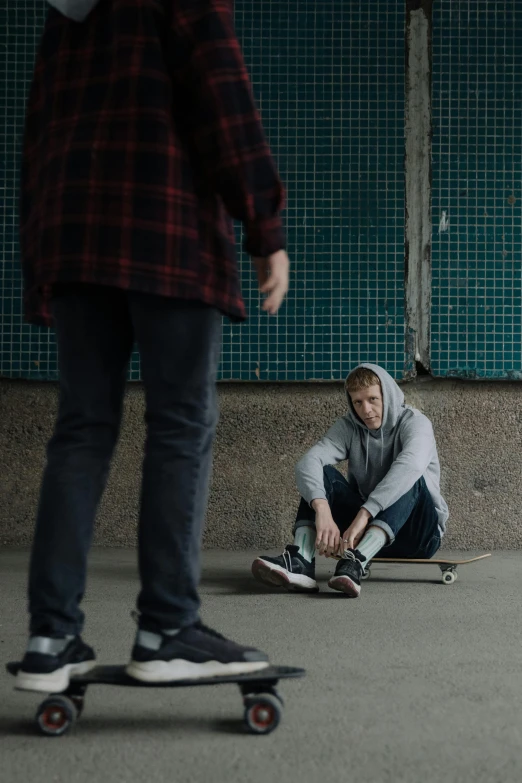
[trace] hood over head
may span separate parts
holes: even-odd
[[[387,371],[377,365],[369,363],[362,363],[352,370],[347,377],[345,383],[350,375],[355,369],[364,368],[368,369],[378,376],[381,385],[383,401],[383,414],[381,427],[377,430],[370,430],[367,426],[357,415],[354,408],[349,394],[346,389],[346,393],[348,404],[348,416],[356,426],[377,437],[380,429],[385,433],[390,432],[396,425],[404,408],[404,394],[397,384]]]

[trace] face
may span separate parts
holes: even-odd
[[[375,430],[379,429],[382,423],[383,409],[383,402],[381,389],[380,385],[373,385],[373,386],[349,393],[355,412],[364,424],[371,430]]]

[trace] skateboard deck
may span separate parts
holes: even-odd
[[[86,689],[91,685],[117,686],[139,688],[174,688],[224,684],[237,684],[242,694],[244,706],[244,723],[249,731],[256,734],[268,734],[277,727],[282,716],[283,699],[275,688],[280,679],[300,678],[306,674],[305,669],[281,666],[271,666],[253,673],[210,677],[194,680],[181,680],[149,683],[140,681],[128,676],[123,665],[95,666],[87,673],[71,677],[68,688],[61,693],[51,694],[39,705],[36,715],[36,721],[39,731],[47,736],[62,736],[72,727],[83,711]],[[7,671],[15,676],[22,665],[18,661],[5,664]]]
[[[488,553],[474,557],[465,559],[438,558],[424,559],[396,558],[373,558],[367,565],[362,579],[369,579],[371,574],[371,568],[374,563],[384,564],[388,563],[407,564],[434,564],[438,565],[441,571],[441,579],[442,583],[448,585],[454,583],[457,578],[457,566],[475,562],[492,556]]]

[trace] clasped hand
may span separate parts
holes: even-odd
[[[316,513],[316,549],[319,554],[327,557],[338,556],[342,556],[345,549],[355,549],[366,531],[371,515],[366,509],[362,508],[342,536],[338,527],[333,519],[329,506],[322,506]]]

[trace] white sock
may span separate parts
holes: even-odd
[[[316,532],[315,527],[309,526],[302,526],[297,528],[294,538],[294,545],[299,546],[299,552],[304,559],[310,562],[314,559],[315,555]]]
[[[365,534],[358,545],[357,550],[366,558],[365,563],[371,560],[383,547],[388,542],[388,537],[384,530],[378,527],[371,527]]]
[[[157,651],[159,650],[163,642],[163,635],[145,630],[139,629],[137,633],[136,644],[150,650]],[[181,629],[175,629],[169,630],[162,631],[164,635],[171,636],[173,637],[179,633]]]
[[[38,653],[57,656],[62,653],[67,646],[74,637],[74,635],[68,635],[59,638],[39,636],[30,636],[26,651],[29,653]]]

